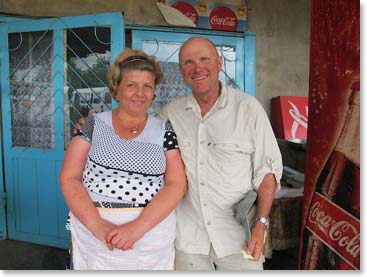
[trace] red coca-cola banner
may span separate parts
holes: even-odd
[[[306,226],[311,232],[349,264],[357,270],[360,266],[360,221],[348,213],[319,193],[315,193],[312,201],[308,219]]]
[[[360,180],[360,91],[359,87],[360,71],[360,3],[356,0],[311,0],[310,67],[308,125],[306,163],[304,189],[304,204],[300,240],[300,251],[299,268],[312,270],[323,269],[359,269]]]

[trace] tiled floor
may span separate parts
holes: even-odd
[[[64,270],[67,262],[67,250],[52,247],[29,243],[11,240],[0,240],[0,270]],[[293,270],[297,269],[297,258],[298,252],[296,248],[283,251],[274,251],[272,259],[266,260],[264,267],[267,270]]]
[[[0,270],[13,270],[17,269],[22,270],[61,270],[65,269],[67,258],[67,250],[52,247],[29,243],[11,240],[0,240]]]

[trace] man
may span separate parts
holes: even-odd
[[[253,97],[232,88],[226,87],[218,80],[222,65],[222,58],[218,55],[215,45],[205,38],[194,37],[187,40],[182,46],[179,53],[179,64],[185,83],[193,90],[190,95],[177,99],[161,109],[160,116],[170,120],[176,133],[188,180],[188,191],[176,209],[177,215],[175,270],[262,270],[264,243],[269,214],[274,197],[275,190],[279,189],[282,170],[281,154],[267,116],[260,103]],[[249,190],[256,190],[258,194],[256,212],[257,220],[252,229],[251,239],[245,237],[244,228],[233,218],[233,206],[243,198]],[[243,250],[254,258],[245,258],[241,251]]]
[[[222,65],[222,59],[211,41],[200,37],[194,37],[187,40],[182,46],[179,53],[179,64],[185,83],[193,90],[190,95],[175,100],[161,110],[161,116],[170,120],[176,132],[183,160],[185,164],[189,187],[188,191],[176,209],[177,213],[176,259],[175,264],[176,270],[209,270],[213,269],[234,270],[262,270],[264,239],[275,191],[279,188],[282,171],[281,155],[266,113],[256,99],[232,88],[226,87],[218,80]],[[258,219],[253,227],[250,242],[246,243],[243,227],[233,219],[233,205],[243,198],[246,192],[253,189],[258,191],[256,215]],[[254,258],[248,260],[240,253],[242,248]]]

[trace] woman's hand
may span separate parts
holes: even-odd
[[[117,227],[111,230],[108,233],[106,237],[106,241],[112,245],[114,247],[123,250],[129,250],[133,248],[134,243],[140,239],[145,233],[146,231],[141,223],[136,220],[130,222]]]
[[[114,247],[113,246],[107,239],[106,241],[107,234],[117,227],[117,226],[110,222],[103,219],[101,219],[90,229],[92,229],[91,231],[95,237],[101,241],[106,245],[109,250],[113,250]]]

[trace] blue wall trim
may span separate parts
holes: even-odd
[[[256,38],[255,33],[251,32],[247,32],[245,35],[244,45],[245,53],[245,64],[245,77],[246,75],[245,82],[245,92],[251,95],[255,96],[256,94]]]

